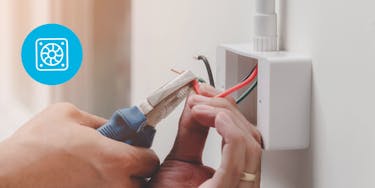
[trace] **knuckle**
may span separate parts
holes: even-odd
[[[208,92],[213,89],[212,88],[209,84],[205,83],[202,83],[201,85],[200,83],[200,90],[202,91],[206,91]]]
[[[197,95],[193,94],[189,96],[187,100],[187,103],[190,104],[194,104],[194,103],[196,99],[195,100],[196,96]]]
[[[237,106],[236,101],[232,96],[229,96],[225,98],[228,100],[226,101],[230,102],[231,105],[233,105]]]
[[[149,164],[147,165],[152,166],[158,166],[160,164],[160,160],[159,159],[153,150],[149,149],[144,149],[142,148],[143,151],[146,152],[146,156],[145,157],[149,159],[147,160],[143,160],[145,161],[149,161]]]
[[[199,101],[197,97],[199,97],[197,95],[193,94],[189,96],[187,100],[187,105],[188,103],[191,107],[192,106],[198,103],[198,101]]]
[[[235,179],[238,179],[236,178],[241,177],[243,170],[243,166],[239,165],[235,165],[232,170],[232,172],[231,176]]]
[[[254,132],[256,140],[260,143],[261,141],[262,136],[259,130],[257,129],[255,129],[255,134]]]
[[[69,117],[75,117],[80,114],[80,112],[78,108],[74,105],[70,103],[62,102],[63,103],[58,103],[51,105],[51,108],[54,109],[58,110],[60,114],[62,114]]]
[[[217,105],[221,107],[228,108],[232,105],[231,104],[227,99],[221,98],[214,98],[214,100],[216,100]]]
[[[152,168],[156,168],[160,166],[160,160],[155,154],[153,157],[152,155],[152,159],[151,162],[149,166],[154,167]]]
[[[236,132],[232,132],[234,133],[229,135],[229,139],[231,139],[234,144],[241,144],[245,143],[246,139],[244,135],[240,132],[238,131],[234,131]]]
[[[58,103],[52,104],[51,106],[52,108],[65,109],[69,109],[76,108],[73,104],[66,102],[60,102]]]
[[[262,149],[259,143],[255,142],[251,142],[247,145],[247,149],[249,153],[253,156],[260,157],[262,153]]]
[[[260,132],[252,123],[248,122],[246,122],[246,127],[248,127],[249,132],[258,143],[261,143],[261,138],[262,136]]]
[[[202,94],[206,96],[213,96],[217,94],[218,92],[219,94],[218,90],[215,89],[215,88],[208,84],[204,83],[203,85],[202,83],[200,87],[201,93]]]
[[[219,113],[221,113],[228,117],[232,117],[230,118],[234,117],[234,113],[230,110],[225,108],[220,110],[222,111]]]
[[[228,109],[216,108],[218,111],[218,112],[216,116],[216,120],[220,120],[219,121],[224,119],[231,118],[232,112],[229,110]],[[234,125],[222,124],[224,125],[222,126],[236,126]]]
[[[238,107],[234,99],[233,98],[233,102],[231,99],[227,98],[212,98],[213,101],[212,104],[222,108],[225,108],[230,110],[233,111],[238,109]]]

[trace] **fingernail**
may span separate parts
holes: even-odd
[[[215,88],[207,84],[201,84],[200,89],[202,93],[203,91],[206,95],[210,96],[213,96],[219,93]]]
[[[263,137],[261,137],[261,148],[264,149],[264,144]]]

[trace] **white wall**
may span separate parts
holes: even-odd
[[[246,41],[250,41],[252,31],[251,28],[251,2],[248,0],[238,0],[234,1],[220,0],[207,0],[203,1],[199,0],[162,0],[158,1],[140,0],[134,0],[132,7],[132,52],[132,99],[133,103],[139,102],[151,92],[158,87],[164,82],[176,76],[168,70],[172,67],[183,69],[191,69],[197,74],[207,79],[204,65],[196,61],[191,57],[201,54],[207,55],[214,66],[216,54],[216,47],[222,43],[234,43]],[[164,158],[172,146],[176,132],[178,119],[181,111],[176,111],[170,117],[160,124],[158,132],[154,141],[154,148],[162,159]],[[206,162],[211,165],[217,165],[219,161],[218,155],[220,155],[220,142],[217,137],[212,136],[207,143],[218,141],[216,144],[211,144],[205,154]]]
[[[312,125],[312,148],[305,154],[310,158],[306,162],[310,165],[312,187],[324,188],[337,187],[357,187],[366,188],[375,187],[374,177],[375,173],[375,129],[373,119],[375,112],[373,108],[375,104],[375,90],[373,82],[375,78],[375,15],[374,11],[375,1],[367,0],[358,1],[322,0],[311,0],[305,1],[291,0],[285,1],[287,12],[286,18],[287,30],[285,47],[290,50],[308,53],[313,57],[313,92]],[[302,187],[297,185],[293,187]]]
[[[313,57],[313,95],[311,149],[304,151],[269,152],[264,153],[262,187],[300,188],[305,187],[323,188],[344,187],[357,187],[366,188],[375,187],[375,183],[372,179],[375,174],[375,129],[373,121],[375,101],[375,91],[373,81],[375,81],[375,15],[374,11],[375,1],[367,0],[360,1],[318,0],[280,0],[283,27],[282,29],[283,47],[289,50],[301,52]],[[248,42],[251,36],[251,1],[218,1],[212,0],[200,1],[196,0],[184,1],[163,0],[159,1],[135,0],[133,5],[132,102],[139,101],[162,82],[172,76],[167,72],[171,64],[178,63],[189,66],[199,74],[204,75],[206,73],[197,71],[199,68],[190,57],[200,53],[207,54],[214,63],[216,46],[220,43]],[[178,113],[167,119],[159,128],[159,132],[154,145],[160,156],[164,156],[168,151],[176,130]],[[219,150],[213,143],[218,137],[212,137],[209,143],[211,151],[205,153],[207,164],[217,165],[217,158],[208,158],[216,155]]]

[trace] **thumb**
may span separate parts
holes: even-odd
[[[167,160],[169,159],[201,164],[203,160],[201,160],[204,147],[208,133],[209,129],[207,126],[203,126],[193,118],[191,108],[188,104],[189,98],[185,105],[183,113],[180,119],[178,133],[173,148],[167,158]],[[200,94],[209,97],[215,96],[218,92],[212,87],[203,83],[200,87]]]
[[[124,143],[109,139],[100,135],[100,145],[101,147],[100,152],[110,156],[111,162],[117,163],[119,168],[123,168],[123,172],[128,173],[130,176],[144,178],[151,177],[155,172],[159,166],[160,162],[156,154],[151,149],[135,147]]]

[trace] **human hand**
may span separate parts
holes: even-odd
[[[29,121],[8,139],[0,144],[0,187],[63,187],[77,188],[88,187],[92,188],[97,187],[140,187],[144,182],[144,178],[150,177],[158,166],[159,161],[154,152],[148,149],[138,148],[106,138],[96,131],[96,129],[106,123],[105,119],[84,112],[69,104],[63,103],[52,105]]]
[[[238,109],[234,102],[233,98],[211,98],[218,93],[215,89],[206,85],[202,85],[200,90],[203,96],[194,95],[190,96],[186,103],[185,108],[180,120],[178,134],[173,148],[156,175],[152,177],[150,187],[196,187],[200,186],[205,187],[259,187],[260,178],[261,138],[259,131],[250,123],[246,119]],[[215,127],[217,131],[223,138],[222,149],[222,161],[220,167],[216,171],[202,164],[202,154],[210,125]],[[244,171],[248,173],[256,174],[257,178],[255,182],[249,182],[239,181]]]

